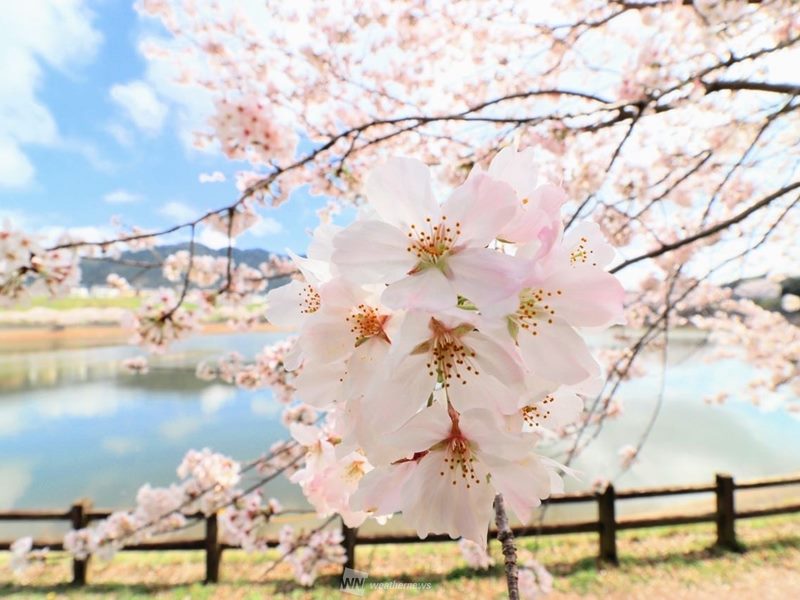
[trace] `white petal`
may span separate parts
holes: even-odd
[[[284,366],[287,371],[295,371],[301,366],[303,358],[302,346],[299,340],[296,339],[284,357]]]
[[[453,255],[446,260],[451,274],[451,280],[456,292],[470,300],[481,309],[503,302],[517,295],[521,285],[521,269],[525,263],[516,261],[514,257],[493,250],[481,248],[470,248]]]
[[[418,311],[409,311],[403,317],[397,330],[392,338],[392,345],[391,354],[395,364],[399,361],[403,359],[422,343],[430,339],[432,334],[430,327],[430,322],[431,316],[428,312]]]
[[[462,377],[453,379],[448,389],[448,396],[455,408],[459,411],[465,411],[478,408],[483,409],[493,409],[503,414],[517,413],[519,406],[519,392],[511,389],[508,385],[487,373],[482,372],[477,377],[474,370],[470,371],[463,369],[459,373]]]
[[[500,151],[494,158],[489,166],[488,173],[491,177],[509,184],[516,192],[520,200],[527,197],[536,187],[538,169],[534,163],[535,149],[530,147],[518,152],[513,147],[509,146]]]
[[[351,354],[355,347],[355,337],[350,331],[350,327],[343,314],[329,314],[321,314],[315,319],[309,321],[303,332],[306,356],[310,359],[321,363],[338,361],[346,359]]]
[[[557,315],[576,326],[596,327],[619,323],[624,323],[623,309],[625,294],[624,288],[615,276],[600,269],[586,265],[577,265],[559,271],[546,281],[548,290],[561,290],[562,294],[552,296],[552,303]]]
[[[298,375],[293,381],[293,385],[297,391],[297,398],[314,407],[324,409],[331,407],[334,403],[344,400],[344,392],[342,382],[345,376],[345,366],[344,362],[330,363],[322,363],[306,361]]]
[[[325,262],[330,262],[333,250],[333,239],[343,228],[332,224],[324,224],[319,226],[314,230],[312,238],[308,246],[307,254],[310,259]]]
[[[345,394],[347,398],[362,396],[370,389],[377,377],[385,376],[388,369],[388,361],[387,357],[391,345],[381,338],[373,337],[355,348],[347,362],[347,376],[345,380]]]
[[[407,493],[406,483],[417,466],[416,462],[411,461],[403,463],[373,469],[360,480],[358,490],[350,497],[350,506],[355,510],[362,510],[371,512],[377,515],[389,515],[402,510]]]
[[[442,207],[442,211],[451,227],[458,225],[461,232],[456,243],[460,247],[467,246],[486,247],[515,214],[517,203],[514,191],[508,184],[495,180],[483,173],[475,172],[462,185],[455,189],[450,197]]]
[[[365,395],[362,404],[362,418],[359,423],[358,438],[371,463],[378,465],[405,457],[409,452],[409,443],[401,438],[387,436],[408,422],[426,403],[434,389],[436,382],[436,376],[430,374],[426,364],[428,357],[424,355],[412,355],[399,363],[387,380],[375,380],[372,390]],[[421,450],[415,447],[410,453]]]
[[[331,266],[329,261],[325,261],[314,259],[301,257],[292,251],[287,249],[288,254],[299,270],[307,281],[316,287],[331,278]]]
[[[464,335],[464,340],[468,346],[472,348],[476,355],[475,360],[482,370],[491,374],[510,388],[522,391],[522,386],[525,376],[525,370],[520,357],[515,350],[510,335],[506,333],[502,338],[493,338],[479,331]],[[501,343],[502,339],[507,339],[507,343]]]
[[[551,474],[535,457],[531,457],[526,460],[515,463],[508,463],[492,468],[492,485],[502,496],[519,520],[524,524],[530,522],[532,509],[542,504],[540,500],[549,497],[551,490]]]
[[[457,295],[452,285],[439,269],[431,267],[397,281],[386,288],[381,297],[381,301],[389,308],[415,310],[427,310],[433,312],[446,309],[457,305]]]
[[[519,434],[512,434],[504,430],[502,422],[497,418],[496,414],[484,409],[464,411],[459,418],[459,425],[466,437],[475,443],[484,462],[504,462],[520,460],[530,454],[530,440]],[[494,461],[488,461],[490,457]]]
[[[367,176],[364,191],[369,203],[383,220],[405,231],[412,224],[421,225],[427,217],[438,222],[439,210],[432,191],[430,172],[427,165],[418,160],[410,158],[394,157],[376,168]]]
[[[300,327],[307,317],[308,303],[314,293],[313,287],[306,283],[297,280],[293,280],[287,284],[269,291],[266,297],[267,308],[265,314],[270,323],[282,328],[293,329]]]
[[[597,365],[584,341],[578,333],[564,321],[555,318],[553,323],[539,322],[535,335],[525,330],[520,331],[518,341],[526,366],[537,375],[549,380],[567,384],[575,384],[583,381],[594,373]]]
[[[606,267],[613,261],[616,255],[616,250],[607,241],[598,224],[591,221],[585,221],[578,224],[566,233],[562,245],[567,254],[573,251],[582,242],[582,238],[588,240],[583,244],[591,253],[592,262],[597,264],[598,267]]]
[[[407,237],[396,228],[379,221],[356,221],[336,235],[333,241],[334,249],[332,257],[335,265],[343,275],[354,282],[365,283],[380,283],[396,281],[404,276],[416,266],[416,257],[407,251]]]
[[[425,493],[412,493],[403,510],[403,518],[423,539],[430,533],[445,533],[454,538],[461,536],[482,545],[486,544],[487,531],[493,512],[492,504],[494,495],[492,487],[485,481],[485,470],[478,464],[481,482],[467,486],[459,478],[455,479],[451,478],[449,468],[443,461],[444,453],[440,451],[428,455],[422,458],[418,467],[410,478],[407,487],[411,490],[423,490]]]
[[[292,423],[289,428],[292,436],[300,445],[307,447],[314,445],[319,439],[320,429],[317,427],[300,423]]]

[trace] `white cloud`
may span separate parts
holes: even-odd
[[[159,210],[159,214],[170,219],[174,223],[181,223],[194,220],[202,215],[201,211],[179,201],[170,201]],[[228,238],[226,234],[204,225],[197,232],[196,242],[213,249],[228,247]],[[281,223],[270,217],[262,217],[257,223],[243,233],[257,238],[273,235],[284,231]],[[235,238],[232,245],[237,245]]]
[[[0,185],[11,187],[21,187],[27,184],[33,179],[34,173],[34,167],[27,157],[22,151],[16,140],[10,137],[4,138],[0,137]]]
[[[159,431],[162,437],[168,440],[177,442],[182,440],[201,429],[204,422],[201,417],[187,415],[182,417],[173,418],[160,424]]]
[[[39,236],[42,243],[49,244],[54,244],[65,237],[92,242],[96,242],[113,239],[117,236],[117,232],[110,227],[100,226],[64,227],[49,225],[35,229],[34,233]]]
[[[212,249],[218,249],[227,247],[229,242],[227,235],[223,233],[208,227],[203,227],[200,232],[197,238],[198,242]],[[236,246],[234,238],[232,245]]]
[[[200,395],[200,400],[201,410],[203,414],[213,414],[217,412],[224,406],[233,400],[236,396],[236,389],[231,386],[226,386],[218,384],[214,384],[202,391]]]
[[[13,8],[0,11],[0,69],[3,75],[0,79],[0,186],[19,187],[29,184],[35,176],[35,168],[21,148],[26,144],[57,145],[60,140],[55,120],[46,106],[40,102],[37,93],[42,77],[43,64],[64,72],[93,58],[102,40],[101,34],[92,27],[92,15],[83,0],[40,0],[33,2],[17,2]]]
[[[115,123],[110,123],[105,128],[106,132],[112,137],[122,146],[131,146],[133,143],[133,137],[131,131],[125,126]]]
[[[115,164],[107,158],[106,154],[100,151],[93,143],[75,138],[62,138],[56,146],[59,149],[69,152],[75,153],[81,156],[94,168],[99,171],[108,172],[113,172],[116,168]]]
[[[198,178],[200,183],[207,183],[224,182],[226,179],[225,175],[219,171],[215,171],[211,173],[201,173]]]
[[[143,198],[139,195],[123,189],[118,189],[107,194],[102,198],[106,203],[115,204],[126,204],[140,201]]]
[[[140,446],[135,439],[122,436],[111,436],[101,440],[102,447],[109,452],[119,456],[126,455],[139,450]]]
[[[281,223],[270,217],[262,217],[257,223],[247,230],[248,233],[256,237],[264,237],[277,234],[283,231],[283,227]]]
[[[270,397],[259,397],[252,400],[250,405],[251,411],[254,415],[263,416],[276,416],[281,412],[281,407],[275,399]]]
[[[178,83],[181,68],[173,61],[147,59],[147,67],[143,78],[158,92],[159,96],[169,101],[174,113],[179,137],[185,148],[195,151],[204,150],[196,146],[194,132],[206,128],[208,119],[214,112],[213,96],[209,90],[200,87]],[[147,57],[146,46],[153,44],[159,45],[164,42],[163,38],[154,39],[145,35],[139,42],[139,53]],[[214,145],[205,148],[205,152],[216,152]]]
[[[161,215],[179,222],[189,221],[198,217],[199,215],[198,211],[187,205],[181,202],[175,201],[170,201],[158,211]]]
[[[149,134],[157,134],[163,126],[168,110],[167,106],[157,96],[153,88],[147,82],[136,80],[125,84],[116,84],[110,88],[110,96],[126,113],[132,122],[141,130]]]

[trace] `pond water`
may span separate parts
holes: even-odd
[[[137,488],[146,481],[161,486],[175,480],[175,468],[188,448],[205,446],[243,460],[257,456],[287,433],[280,423],[281,408],[268,391],[249,392],[224,384],[202,382],[193,376],[198,359],[218,356],[232,348],[251,358],[264,344],[279,340],[283,333],[209,334],[176,344],[146,375],[131,375],[120,368],[120,360],[140,354],[137,349],[125,346],[54,348],[50,347],[0,348],[0,508],[63,508],[80,497],[91,498],[97,507],[131,507]],[[643,453],[632,468],[614,482],[623,487],[709,482],[715,472],[727,471],[740,478],[800,471],[800,420],[780,410],[764,410],[735,397],[754,374],[746,364],[736,360],[706,363],[707,348],[690,331],[672,341],[661,410]],[[571,489],[586,489],[596,476],[613,476],[619,469],[618,447],[635,442],[653,413],[661,383],[661,370],[655,367],[649,376],[626,383],[619,394],[625,405],[622,418],[608,422],[590,448],[574,463],[581,479],[568,483]],[[282,478],[268,491],[289,507],[305,506],[300,491]],[[705,404],[703,397],[719,389],[733,390],[735,398],[723,407]],[[552,516],[580,516],[580,512],[556,506]],[[621,512],[656,509],[658,502],[630,506]],[[647,356],[644,360],[657,367],[659,356]],[[610,343],[598,338],[596,344]]]

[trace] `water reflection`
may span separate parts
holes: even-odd
[[[175,468],[188,447],[208,446],[243,460],[260,455],[271,443],[287,435],[279,421],[280,407],[268,391],[245,391],[217,382],[204,382],[194,377],[194,365],[201,359],[234,349],[251,358],[267,343],[277,341],[282,334],[254,333],[230,335],[206,335],[176,345],[170,353],[153,361],[151,373],[135,376],[119,370],[121,360],[141,353],[135,348],[119,346],[0,353],[0,507],[65,507],[77,498],[88,497],[103,507],[130,507],[137,489],[144,481],[160,486],[175,481]],[[722,383],[732,390],[742,389],[753,374],[746,364],[731,360],[707,365],[702,359],[706,351],[691,334],[672,342],[663,408],[643,453],[632,469],[617,481],[618,487],[709,481],[715,471],[728,470],[740,478],[800,470],[800,422],[781,412],[765,412],[739,401],[723,407],[705,405],[701,398]],[[624,444],[635,443],[652,413],[660,382],[658,369],[650,376],[627,383],[621,391],[626,413],[619,421],[608,422],[589,450],[574,464],[581,479],[567,483],[572,490],[586,488],[596,476],[614,475],[618,465],[617,449]],[[280,477],[269,490],[291,508],[304,505],[299,489]],[[549,516],[557,519],[567,516],[554,508]],[[643,508],[630,504],[622,507],[622,513]],[[657,366],[657,355],[645,359]],[[581,516],[579,509],[568,516]]]
[[[188,447],[208,446],[241,459],[257,456],[286,433],[276,418],[280,408],[267,391],[249,392],[218,382],[204,382],[194,377],[194,366],[200,358],[216,356],[232,347],[251,357],[265,344],[280,340],[280,334],[255,333],[234,336],[205,336],[176,345],[171,353],[154,361],[151,373],[136,376],[120,370],[121,360],[139,353],[137,349],[123,346],[0,354],[0,481],[4,481],[0,507],[63,507],[80,497],[89,497],[102,506],[118,507],[131,505],[137,488],[147,481],[159,486],[175,480],[175,468]],[[282,482],[286,499],[300,503],[300,494]]]

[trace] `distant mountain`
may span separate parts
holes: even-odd
[[[146,268],[149,263],[159,263],[169,255],[189,248],[188,242],[174,245],[162,245],[149,250],[129,251],[123,252],[120,259],[124,264],[102,260],[86,259],[81,260],[81,285],[86,287],[105,286],[107,276],[112,273],[116,273],[138,288],[154,288],[164,286],[170,287],[176,285],[163,277],[161,268]],[[233,259],[236,264],[243,263],[256,268],[276,253],[261,249],[240,249],[234,248],[232,252]],[[227,256],[227,248],[215,250],[196,242],[195,247],[195,256]],[[272,280],[270,287],[275,287],[283,284],[287,278]]]

